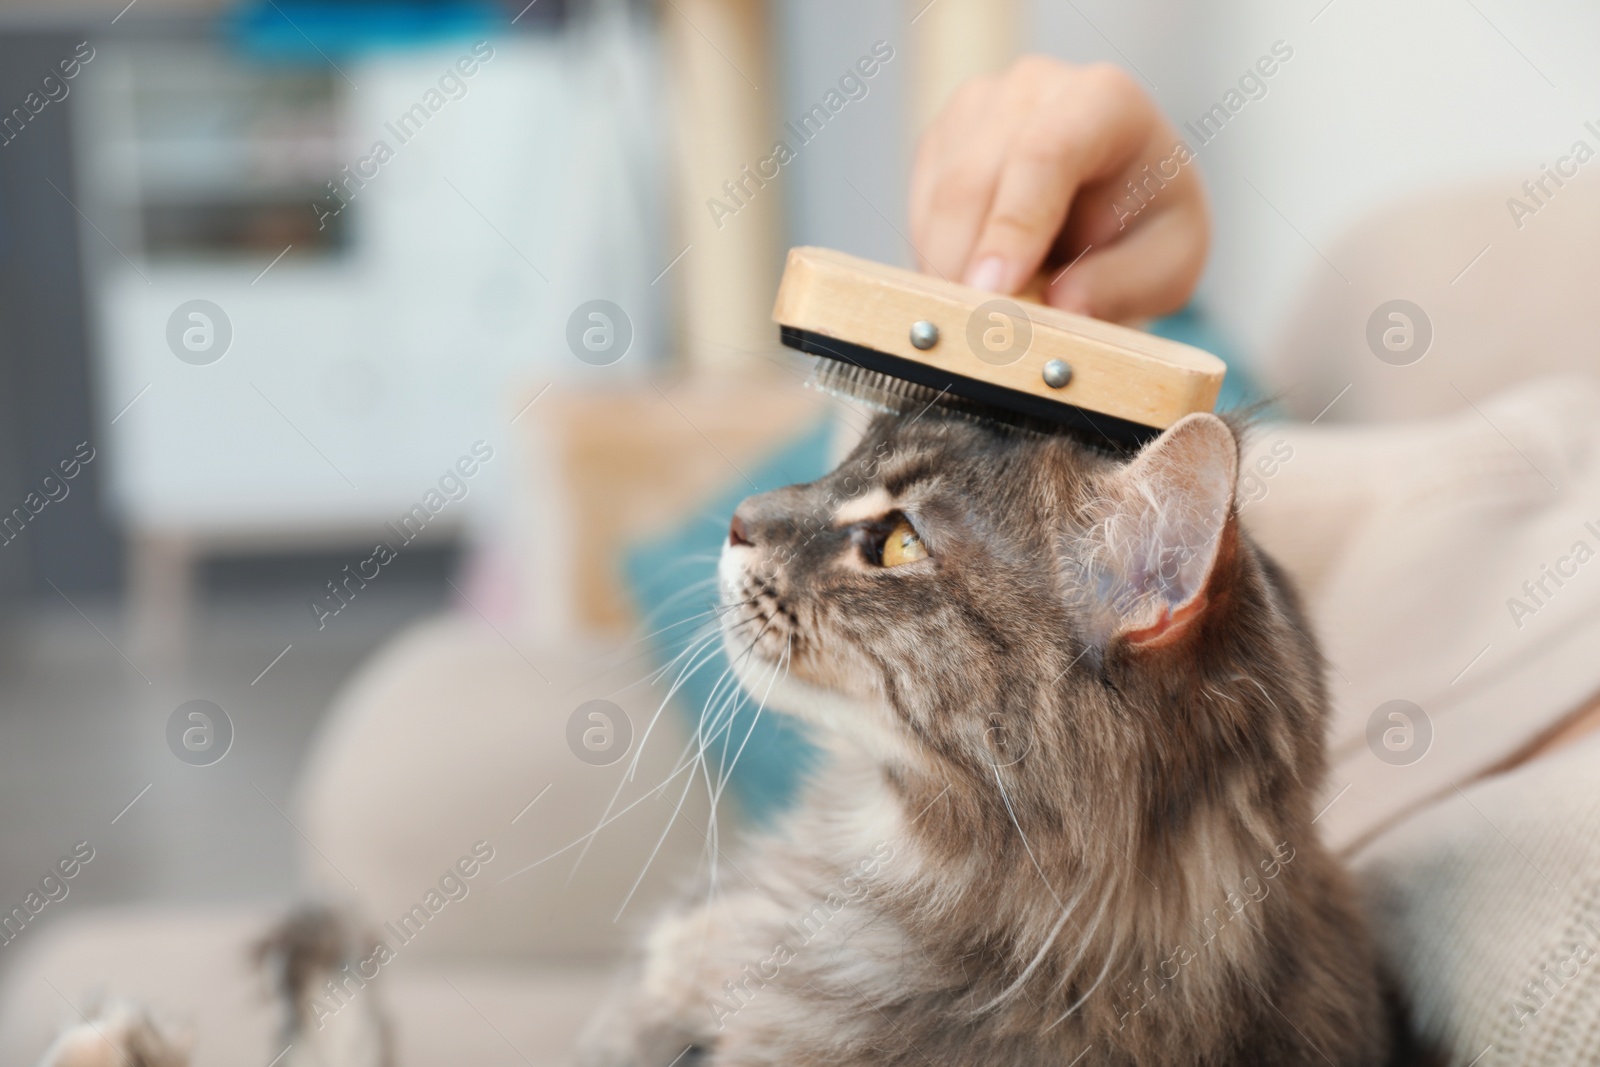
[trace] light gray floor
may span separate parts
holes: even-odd
[[[68,898],[49,906],[22,936],[78,907],[141,900],[183,902],[286,898],[293,890],[295,836],[288,799],[299,763],[332,696],[367,656],[406,623],[445,607],[443,582],[419,582],[372,589],[319,633],[301,598],[264,592],[211,596],[197,623],[188,670],[172,675],[135,659],[118,604],[77,601],[83,615],[59,598],[0,620],[0,913],[9,912],[76,842],[89,841],[96,856],[71,883]],[[189,766],[174,756],[166,741],[166,722],[176,706],[195,698],[211,700],[228,712],[236,735],[227,756],[209,767]],[[289,645],[289,651],[262,676],[261,672]]]

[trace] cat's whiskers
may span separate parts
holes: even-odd
[[[568,877],[569,883],[593,841],[600,831],[645,801],[685,771],[689,771],[688,783],[693,783],[696,771],[702,769],[706,744],[705,740],[686,762],[683,757],[696,747],[694,737],[687,743],[676,767],[657,785],[619,810],[613,811],[626,782],[634,780],[644,746],[672,697],[685,682],[715,657],[717,650],[705,651],[740,628],[761,621],[764,625],[735,660],[739,661],[752,652],[771,624],[771,620],[752,616],[722,627],[720,614],[716,625],[708,628],[708,633],[696,639],[654,675],[658,679],[680,661],[688,660],[657,708],[636,747],[627,772],[619,784],[595,828],[551,853],[511,873],[500,881],[506,881],[536,868],[581,845],[582,849]],[[618,918],[641,882],[677,816],[687,795],[687,788],[679,800],[657,845],[617,914]],[[734,603],[734,608],[752,603],[755,597]],[[723,725],[707,740],[714,742],[717,735],[729,727]]]
[[[671,773],[653,788],[604,820],[592,830],[538,860],[524,866],[500,879],[498,885],[543,865],[582,843],[592,839],[602,829],[649,799],[662,787],[682,773],[686,768],[681,767]]]
[[[707,752],[720,736],[725,740],[730,733],[741,704],[743,695],[738,685],[734,666],[730,664],[718,679],[696,726],[697,751],[694,757],[698,774],[704,781],[708,798],[711,798],[708,828],[713,832],[707,837],[708,895],[715,892],[717,875],[715,851],[716,828],[715,787],[712,781]],[[719,694],[719,689],[731,680],[727,694]]]
[[[650,641],[679,627],[692,623],[704,625],[704,621],[713,617],[719,617],[727,612],[728,608],[719,604],[714,604],[705,610],[675,621],[648,633],[632,639],[631,644],[640,644]]]
[[[720,868],[718,863],[720,831],[716,801],[716,789],[711,779],[710,762],[704,755],[720,734],[724,742],[724,762],[726,758],[726,740],[731,734],[733,724],[743,703],[743,694],[731,664],[717,684],[732,678],[733,682],[728,694],[720,699],[708,718],[703,713],[699,729],[702,735],[700,751],[697,758],[700,775],[705,783],[709,804],[705,859],[707,866],[707,906],[711,904],[719,889]],[[703,736],[706,728],[715,728],[708,738]]]
[[[787,678],[793,641],[792,634],[786,641],[784,651],[775,665],[772,676],[742,740],[732,759],[726,767],[718,784],[716,793],[712,800],[714,813],[723,790],[731,777],[735,766],[754,732],[780,673]]]
[[[596,662],[608,661],[619,667],[651,655],[651,650],[639,648],[660,635],[684,625],[702,620],[727,609],[714,598],[710,598],[704,611],[697,612],[645,634],[629,637],[618,649],[629,654],[618,658],[615,650],[596,658]],[[666,613],[671,606],[717,583],[719,579],[716,574],[690,583],[668,597],[641,620],[641,628],[650,625]],[[653,681],[659,672],[659,668],[618,691],[626,691],[646,680]]]
[[[646,622],[651,617],[657,616],[667,608],[697,591],[717,583],[719,579],[718,575],[714,573],[703,578],[690,582],[664,599],[647,617]],[[714,561],[714,557],[700,557],[698,558],[686,558],[678,561],[679,565],[692,562]],[[672,570],[671,565],[664,570]]]
[[[715,855],[708,855],[709,872],[708,905],[716,889],[718,873],[718,848],[720,801],[740,757],[754,732],[780,673],[787,677],[792,637],[786,644],[784,652],[773,665],[771,676],[743,737],[731,760],[726,758],[726,740],[731,737],[733,724],[743,702],[744,693],[742,687],[736,690],[738,697],[728,715],[722,762],[717,782],[713,785],[710,780],[709,762],[702,760],[702,768],[705,773],[710,800],[709,828],[712,833],[707,842]]]
[[[702,742],[695,758],[704,764],[706,751],[719,735],[724,735],[724,757],[726,757],[726,737],[731,735],[732,724],[744,695],[736,674],[739,664],[752,653],[770,625],[768,621],[738,656],[732,659],[714,684],[697,724],[696,737]],[[718,702],[719,691],[731,678],[729,693]],[[724,725],[716,725],[724,718],[724,708],[728,709]],[[707,782],[708,792],[714,790],[708,778]],[[706,729],[714,730],[710,737],[705,736]],[[750,620],[742,620],[736,627]]]
[[[595,833],[607,822],[627,783],[635,780],[639,763],[646,745],[673,694],[690,677],[714,657],[713,653],[696,662],[686,663],[669,691],[658,705],[634,749],[627,772],[618,782],[603,812]],[[705,634],[691,639],[688,645],[652,677],[651,684],[680,660],[687,656],[692,659],[721,638],[720,620],[708,626]],[[592,833],[585,841],[563,885],[570,886],[595,838]]]
[[[642,685],[655,685],[688,651],[690,646],[716,634],[722,617],[729,611],[738,608],[714,603],[705,610],[675,621],[649,633],[631,639],[621,648],[636,650],[621,658],[611,660],[614,669],[626,666],[636,661],[651,658],[654,653],[652,649],[642,647],[656,638],[673,630],[693,624],[694,628],[685,637],[681,634],[667,639],[671,642],[684,641],[684,647],[665,663],[643,673],[634,681],[612,691],[611,696],[631,691]]]
[[[643,681],[652,685],[656,683],[681,661],[703,649],[706,643],[720,636],[720,618],[702,624],[705,628],[704,632],[691,637],[684,647],[663,665],[646,675]]]
[[[704,773],[705,762],[704,755],[708,742],[704,735],[705,719],[703,713],[695,733],[686,744],[674,775],[685,769],[691,771],[685,781],[685,786],[656,843],[639,874],[613,919],[613,924],[617,921],[646,876],[650,867],[676,822],[696,778],[696,771]],[[730,673],[732,668],[726,668],[713,687],[713,694]]]
[[[703,713],[695,733],[680,756],[680,769],[690,769],[684,794],[680,798],[655,848],[618,912],[619,917],[646,874],[662,843],[682,811],[682,805],[687,796],[687,791],[697,774],[705,780],[708,793],[713,790],[709,772],[709,762],[705,757],[706,750],[730,730],[742,694],[735,687],[709,717]],[[719,828],[714,801],[708,819],[708,833],[703,833],[707,843],[706,855],[709,867],[708,886],[708,905],[716,893],[718,870],[715,860],[720,853],[718,848]],[[732,674],[730,668],[724,670],[713,689],[713,700],[717,689]],[[723,709],[731,706],[726,721],[718,726],[724,715]],[[705,730],[713,727],[712,733],[707,737]]]
[[[731,694],[718,709],[712,720],[714,725],[727,707],[726,722],[715,731],[723,735],[723,756],[719,766],[720,772],[715,785],[711,781],[709,761],[702,758],[709,743],[702,746],[701,768],[706,780],[710,803],[708,845],[712,854],[708,854],[708,905],[717,888],[719,870],[717,859],[720,854],[717,842],[720,838],[720,802],[723,792],[744,749],[755,729],[780,673],[787,675],[787,663],[792,639],[786,643],[785,651],[772,666],[772,674],[743,738],[730,760],[727,756],[727,745],[732,736],[734,723],[746,700],[746,691],[736,676]],[[751,652],[763,634],[759,633],[745,652]],[[725,674],[732,672],[737,665],[737,660]]]
[[[705,778],[709,792],[711,785],[705,758],[706,750],[719,734],[731,728],[732,713],[728,713],[728,722],[721,726],[708,738],[705,733],[707,726],[704,709],[697,725],[695,737],[685,749],[695,748],[694,740],[699,740],[698,748],[687,764],[680,763],[679,768],[673,772],[673,778],[684,769],[690,769],[684,790],[680,795],[668,820],[638,876],[624,899],[612,921],[617,921],[639,888],[675,823],[696,777],[695,771],[700,771]],[[734,670],[736,664],[751,653],[765,631],[764,626],[745,648],[720,675],[712,690],[713,698],[724,681]],[[662,703],[662,709],[690,672],[686,669]],[[641,752],[636,751],[627,779],[631,779]],[[708,655],[695,666],[695,671],[712,657]],[[716,712],[716,717],[721,718],[721,705]],[[642,751],[643,737],[639,745]],[[658,707],[656,719],[661,712]],[[734,697],[739,694],[735,688]],[[651,727],[656,723],[653,717]],[[713,806],[713,824],[715,815]]]
[[[634,775],[644,744],[664,708],[686,681],[707,663],[714,659],[721,649],[721,642],[727,632],[720,624],[710,632],[700,643],[696,653],[701,658],[690,668],[685,668],[675,680],[662,700],[633,757],[628,776],[630,780]],[[742,622],[733,624],[735,628],[743,624]]]
[[[690,790],[694,783],[695,777],[692,772],[686,778],[683,791],[678,800],[644,866],[612,919],[613,925],[618,921],[648,872],[650,867],[674,825]]]

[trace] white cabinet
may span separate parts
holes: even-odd
[[[459,42],[338,60],[338,72],[249,67],[209,40],[106,43],[81,80],[79,192],[98,362],[97,399],[112,506],[134,533],[203,548],[231,543],[363,542],[414,504],[476,440],[489,441],[505,459],[495,477],[511,476],[510,422],[517,397],[555,378],[636,376],[662,354],[664,287],[650,284],[669,259],[658,238],[662,108],[651,42],[619,24],[593,24],[554,34]],[[616,302],[632,319],[634,344],[623,362],[599,369],[577,361],[566,345],[567,318],[579,304],[598,297]],[[193,299],[219,307],[233,335],[225,356],[203,366],[177,357],[169,340],[169,318]],[[322,181],[365,168],[363,183],[345,185],[348,206],[320,230],[314,202],[337,204]],[[454,520],[492,499],[492,477]]]

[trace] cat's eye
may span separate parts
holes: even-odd
[[[904,516],[899,516],[890,529],[882,548],[881,565],[886,568],[912,563],[929,557],[929,552],[914,528]]]

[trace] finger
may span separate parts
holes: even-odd
[[[1115,176],[1083,185],[1074,201],[1054,254],[1066,256],[1056,262],[1065,262],[1089,246],[1107,246],[1137,226],[1149,221],[1155,214],[1169,210],[1188,211],[1202,226],[1206,212],[1204,189],[1186,145],[1164,121],[1154,129],[1145,150]]]
[[[925,221],[930,211],[932,192],[951,162],[949,155],[960,152],[963,140],[970,129],[979,123],[993,91],[992,78],[974,78],[958,87],[948,102],[928,124],[918,138],[912,168],[910,185],[909,212],[914,231]]]
[[[920,269],[950,276],[949,230],[960,223],[959,218],[941,217],[941,211],[977,212],[951,195],[949,185],[953,170],[971,145],[975,130],[981,126],[984,114],[991,110],[996,88],[995,79],[975,78],[961,85],[921,136],[913,165],[909,206],[910,230]]]
[[[920,260],[943,277],[958,281],[994,194],[1012,132],[1020,123],[1023,110],[1015,100],[1018,88],[1009,80],[978,79],[959,90],[930,140],[929,155],[917,161],[920,182],[914,178],[912,235]]]
[[[908,207],[910,240],[916,253],[918,269],[933,273],[934,267],[921,250],[927,239],[926,231],[931,212],[932,193],[943,166],[948,121],[946,116],[940,115],[926,128],[918,140],[912,166]]]
[[[1046,291],[1047,304],[1112,322],[1130,322],[1173,312],[1183,307],[1199,278],[1205,259],[1209,237],[1203,204],[1188,209],[1163,211],[1107,246],[1091,249],[1054,279]]]
[[[1157,119],[1139,89],[1117,69],[1096,67],[1078,73],[1038,100],[1010,146],[991,205],[967,263],[968,284],[987,282],[998,291],[1013,292],[1036,273],[1066,221],[1073,199],[1084,184],[1119,173],[1142,154]]]

